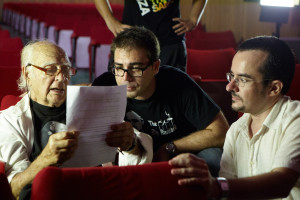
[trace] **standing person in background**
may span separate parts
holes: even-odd
[[[199,23],[208,0],[193,0],[191,12],[188,19],[182,19],[180,15],[180,0],[125,0],[124,5],[123,20],[121,22],[115,18],[110,7],[108,0],[95,0],[95,4],[99,12],[104,19],[109,29],[115,36],[123,30],[132,26],[143,26],[151,30],[158,38],[161,48],[160,61],[161,59],[161,65],[169,65],[181,69],[182,71],[186,71],[186,67],[187,55],[185,41],[185,33],[194,30]]]

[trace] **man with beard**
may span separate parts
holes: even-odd
[[[237,111],[245,113],[239,120],[232,124],[227,133],[224,145],[224,150],[221,161],[220,177],[214,178],[210,175],[205,161],[190,154],[183,154],[176,157],[169,162],[173,167],[171,174],[182,176],[178,183],[182,185],[197,185],[204,189],[209,198],[229,197],[235,199],[273,199],[277,198],[292,199],[300,199],[300,187],[299,183],[300,167],[300,102],[292,100],[284,95],[288,90],[293,79],[295,68],[295,58],[290,48],[282,41],[275,37],[263,36],[250,39],[242,43],[232,61],[231,71],[227,74],[228,84],[226,88],[232,95],[232,109]]]

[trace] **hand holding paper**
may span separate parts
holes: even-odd
[[[105,140],[108,132],[112,133],[111,126],[122,123],[125,114],[126,104],[126,85],[121,86],[107,86],[103,87],[97,86],[92,87],[80,86],[68,86],[67,93],[67,116],[66,121],[68,130],[75,130],[80,131],[78,148],[75,152],[74,156],[69,160],[62,166],[69,167],[79,167],[96,166],[103,163],[115,161],[114,160],[117,148],[108,146]]]

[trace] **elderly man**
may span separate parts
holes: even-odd
[[[70,66],[70,62],[66,54],[61,48],[54,44],[47,41],[36,41],[30,43],[23,48],[21,56],[22,72],[19,82],[19,88],[26,93],[23,98],[15,105],[4,111],[0,114],[0,160],[6,163],[5,170],[12,189],[13,195],[17,198],[23,199],[30,195],[30,184],[39,171],[48,166],[58,166],[72,157],[78,145],[79,131],[65,131],[66,113],[66,93],[67,85],[71,75],[75,75],[76,70]],[[123,123],[112,125],[111,132],[107,134],[106,141],[108,145],[118,147],[124,151],[131,151],[120,155],[129,159],[132,164],[137,164],[151,161],[152,157],[147,160],[143,151],[140,145],[136,145],[139,140],[135,141],[134,131],[130,123],[124,121]],[[121,164],[130,164],[125,158],[121,158]],[[27,187],[29,183],[29,192]]]
[[[103,85],[116,84],[120,85],[127,84],[127,108],[125,120],[131,122],[136,129],[152,136],[153,140],[154,156],[154,161],[163,161],[168,160],[177,154],[185,152],[191,152],[197,154],[198,156],[206,159],[214,176],[218,174],[223,144],[228,126],[227,122],[220,109],[194,81],[185,73],[175,68],[168,66],[160,66],[159,54],[160,50],[159,42],[153,32],[145,28],[139,27],[133,27],[118,34],[114,40],[111,47],[111,54],[114,55],[114,60],[112,73],[106,73],[97,78],[92,85]]]
[[[227,133],[221,163],[220,177],[216,179],[211,177],[204,161],[189,154],[181,154],[169,162],[174,168],[170,173],[183,177],[179,181],[179,185],[198,185],[206,190],[207,196],[216,198],[223,197],[242,199],[268,199],[273,198],[300,199],[300,187],[299,183],[300,167],[300,101],[293,101],[285,95],[288,90],[293,79],[295,68],[295,61],[293,53],[284,42],[274,37],[263,36],[250,39],[242,43],[232,61],[231,71],[227,74],[228,84],[226,88],[232,95],[232,108],[237,111],[245,113],[239,120],[232,125]]]

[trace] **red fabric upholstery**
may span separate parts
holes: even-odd
[[[23,47],[23,43],[20,37],[15,37],[17,38],[7,38],[3,40],[1,40],[0,45],[0,51],[13,52],[21,52],[21,51]]]
[[[0,198],[4,200],[12,200],[13,198],[10,186],[8,182],[7,178],[5,174],[5,163],[4,163],[0,161]]]
[[[20,75],[21,67],[14,67],[8,66],[10,67],[4,66],[0,66],[0,83],[1,87],[0,94],[0,99],[1,101],[2,97],[9,94],[19,96],[21,93],[18,89],[17,81]]]
[[[8,30],[1,30],[0,28],[0,36],[1,40],[2,38],[7,39],[5,38],[10,38],[10,34]]]
[[[300,89],[299,91],[300,83],[300,64],[296,64],[294,77],[289,90],[286,95],[291,97],[292,100],[300,100]]]
[[[1,110],[3,110],[7,108],[16,104],[21,98],[21,97],[13,95],[6,95],[2,98],[1,103],[0,111]]]
[[[187,73],[190,75],[196,75],[201,76],[202,79],[224,79],[226,76],[226,72],[229,72],[230,70],[232,60],[235,54],[235,50],[231,48],[232,49],[210,50],[202,50],[188,49],[187,52]]]
[[[179,186],[177,182],[177,178],[170,173],[171,167],[166,162],[141,165],[121,167],[116,166],[112,167],[73,168],[61,168],[49,167],[44,169],[38,173],[33,182],[31,197],[32,200],[50,200],[87,199],[119,199],[126,200],[139,199],[150,200],[154,199],[158,200],[175,199],[204,199],[200,187],[191,187]]]
[[[3,66],[8,66],[21,67],[20,56],[20,52],[12,52],[0,51],[0,62],[1,60],[0,65]]]
[[[228,30],[230,31],[218,32],[205,32],[197,31],[191,34],[187,34],[187,37],[186,42],[187,48],[203,50],[216,49],[222,49],[231,48],[235,49],[237,45],[236,44],[234,36],[232,31]]]

